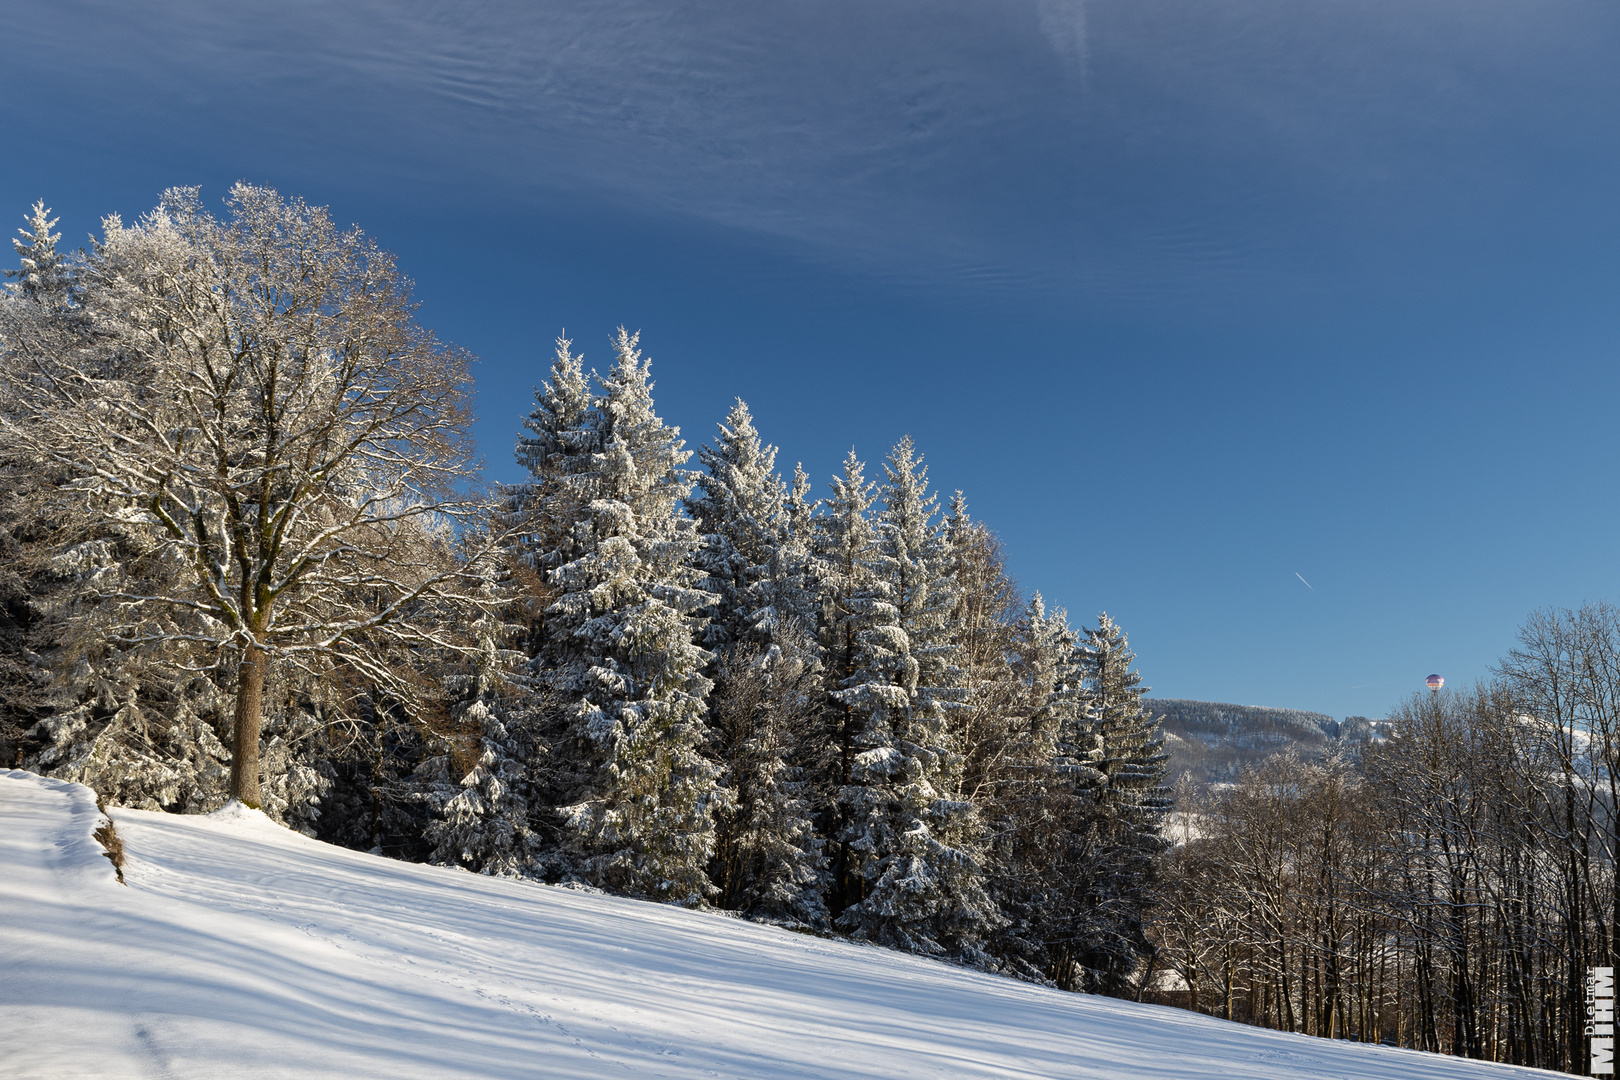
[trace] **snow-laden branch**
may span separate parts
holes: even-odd
[[[325,212],[260,188],[237,185],[222,219],[203,211],[194,191],[170,191],[158,209],[128,228],[109,218],[105,236],[77,265],[81,316],[71,327],[13,296],[4,303],[0,436],[8,448],[60,469],[101,529],[140,533],[147,561],[169,568],[156,578],[117,576],[86,594],[118,641],[152,645],[151,613],[165,611],[163,638],[235,655],[242,666],[237,723],[256,722],[263,669],[272,659],[339,653],[354,669],[379,675],[390,669],[379,653],[405,647],[460,650],[465,613],[487,605],[482,574],[499,542],[490,500],[473,495],[469,354],[439,342],[415,321],[407,284],[389,256],[355,230],[338,231]]]

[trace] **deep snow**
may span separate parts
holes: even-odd
[[[377,1077],[738,1078],[742,1080],[956,1078],[1443,1080],[1555,1074],[1265,1031],[1163,1008],[1053,991],[867,947],[810,937],[710,914],[388,860],[318,843],[242,808],[200,818],[115,809],[112,814],[128,853],[122,887],[91,834],[100,819],[88,788],[15,771],[0,771],[0,1075],[10,1078]]]

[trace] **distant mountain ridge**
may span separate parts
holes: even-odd
[[[1339,721],[1326,714],[1304,710],[1177,699],[1143,699],[1143,704],[1160,722],[1170,760],[1165,783],[1172,786],[1186,775],[1199,787],[1233,781],[1243,768],[1289,748],[1306,758],[1321,757],[1334,748],[1352,749],[1359,744],[1383,738],[1385,722],[1354,715]]]

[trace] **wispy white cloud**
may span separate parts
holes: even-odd
[[[1225,280],[1245,288],[1292,287],[1300,249],[1360,244],[1369,224],[1382,236],[1457,202],[1454,181],[1491,175],[1505,108],[1535,116],[1552,81],[1586,70],[1574,28],[1596,0],[1561,0],[1533,19],[1507,3],[1299,5],[1263,0],[1192,6],[1160,0],[1019,0],[1007,5],[924,0],[666,4],[642,0],[364,2],[171,0],[145,5],[56,0],[13,6],[0,56],[16,77],[49,80],[59,57],[70,57],[74,76],[59,85],[80,116],[136,126],[156,111],[170,127],[190,121],[218,142],[220,155],[268,143],[305,162],[343,155],[408,188],[455,186],[469,175],[515,199],[583,194],[647,213],[678,215],[786,243],[812,257],[901,280],[957,280],[974,289],[1064,291],[1144,300]],[[38,109],[35,98],[15,94],[0,110]]]
[[[1035,0],[1040,30],[1057,53],[1076,68],[1084,76],[1088,58],[1088,47],[1085,0]]]

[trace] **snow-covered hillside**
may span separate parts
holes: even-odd
[[[128,853],[125,888],[91,836],[99,818],[89,789],[20,772],[0,770],[0,1074],[9,1078],[378,1077],[738,1078],[748,1080],[900,1078],[1221,1078],[1225,1080],[1429,1080],[1556,1075],[1247,1028],[1164,1008],[1052,991],[878,950],[809,937],[708,914],[387,860],[321,844],[239,808],[202,818],[117,810],[112,814]]]

